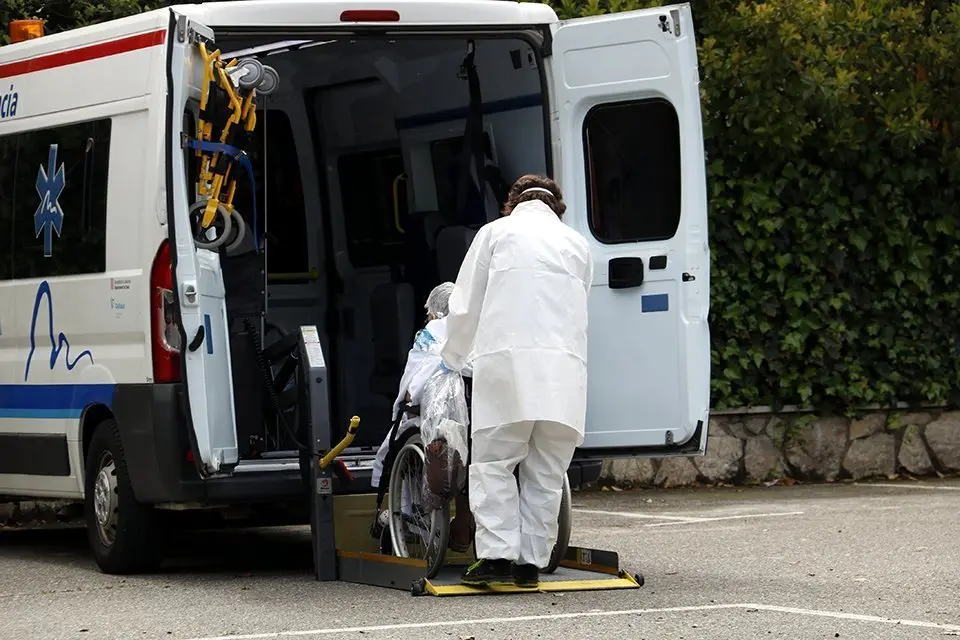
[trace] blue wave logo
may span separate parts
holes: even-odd
[[[54,320],[52,296],[48,282],[43,280],[39,286],[36,295],[30,330],[30,351],[26,363],[24,382],[28,381],[32,360],[37,347],[35,336],[41,303],[45,297],[47,301],[47,325],[50,345],[49,368],[53,371],[61,353],[63,353],[67,370],[72,371],[84,357],[89,359],[90,365],[94,364],[93,354],[88,350],[84,350],[72,360],[70,354],[70,344],[65,334],[61,332],[54,338]]]

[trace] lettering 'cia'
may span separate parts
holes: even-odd
[[[0,94],[0,119],[16,116],[18,101],[18,94],[13,85],[10,85],[9,89],[6,93]]]

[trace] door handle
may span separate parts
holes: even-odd
[[[684,272],[682,275],[682,281],[684,282],[688,282],[696,280],[696,277],[690,273]]]
[[[644,278],[644,262],[643,258],[637,257],[619,257],[611,259],[608,264],[608,284],[611,289],[621,289],[637,287],[643,284]]]
[[[191,352],[197,351],[203,342],[205,335],[204,325],[201,324],[198,329],[196,334],[188,346],[188,350]]]

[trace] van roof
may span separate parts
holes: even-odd
[[[302,27],[340,25],[340,15],[344,10],[384,9],[397,11],[401,18],[397,26],[436,25],[535,25],[557,23],[558,17],[551,7],[545,4],[499,0],[233,0],[235,1],[173,5],[172,9],[214,29],[221,27]],[[167,25],[168,9],[159,9],[132,16],[5,46],[0,47],[0,65],[135,34],[140,34]]]

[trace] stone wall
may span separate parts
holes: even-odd
[[[910,413],[870,413],[853,420],[842,417],[799,414],[775,416],[767,414],[721,415],[711,418],[706,456],[688,458],[607,460],[604,465],[601,485],[624,487],[664,487],[720,483],[735,484],[768,482],[787,479],[803,481],[833,481],[844,479],[891,478],[899,475],[922,476],[960,471],[960,412],[955,411]]]

